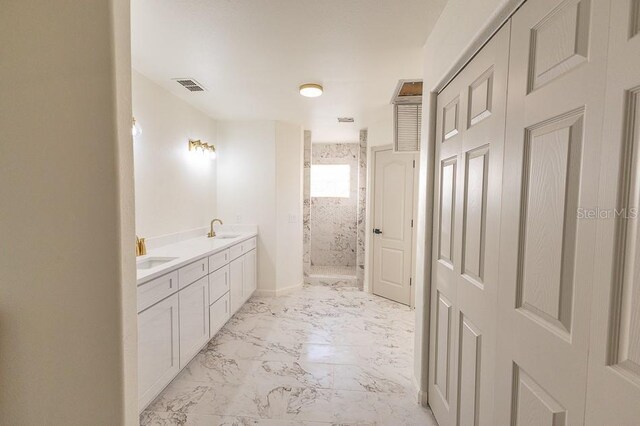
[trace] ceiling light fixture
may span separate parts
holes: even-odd
[[[322,95],[323,93],[323,88],[321,85],[312,83],[306,83],[308,84],[304,84],[299,87],[299,91],[302,96],[309,97],[318,97]]]

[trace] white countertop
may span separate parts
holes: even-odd
[[[205,236],[189,239],[176,243],[162,246],[148,251],[146,255],[137,257],[136,262],[142,262],[146,259],[157,257],[175,257],[176,259],[167,262],[153,268],[137,270],[137,284],[138,286],[154,278],[158,277],[178,268],[197,260],[214,254],[253,237],[257,236],[257,232],[248,232],[244,232],[220,233],[219,235],[229,234],[238,235],[233,238],[208,238]]]

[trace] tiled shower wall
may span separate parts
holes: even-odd
[[[365,250],[366,201],[367,157],[367,149],[368,131],[364,129],[360,131],[359,146],[359,159],[358,202],[357,225],[357,268],[356,273],[358,286],[362,289],[364,284]]]
[[[310,254],[310,178],[311,156],[311,132],[305,129],[304,134],[304,142],[303,189],[303,272],[305,277],[309,276],[311,263]]]
[[[358,159],[360,150],[359,143],[341,143],[321,144],[312,144],[311,160],[313,165],[320,164],[350,164],[350,198],[320,197],[322,198],[311,197],[310,212],[310,244],[311,266],[334,266],[353,267],[353,273],[355,277],[357,261],[357,222],[359,163]]]
[[[354,271],[358,287],[363,289],[365,249],[365,226],[367,147],[367,130],[360,130],[360,142],[351,144],[311,144],[311,131],[304,131],[304,152],[303,223],[304,228],[303,247],[304,253],[303,260],[304,274],[307,278],[316,274],[326,275],[320,271],[343,270],[348,267]],[[312,162],[320,164],[345,164],[345,158],[352,167],[351,180],[351,195],[346,212],[338,213],[339,203],[323,202],[316,198],[313,203],[310,197],[310,171]],[[327,211],[336,210],[332,220],[325,220],[312,224],[312,211],[317,214],[323,210]],[[325,238],[314,239],[312,229],[319,235],[325,230]],[[324,263],[333,263],[322,265],[316,262],[323,261],[323,251],[330,260]],[[314,242],[313,246],[319,251],[320,256],[312,256],[312,239]],[[314,270],[310,268],[314,257]],[[340,254],[335,254],[336,250],[345,252]],[[349,229],[348,238],[345,229]],[[334,223],[338,232],[334,231]],[[355,246],[353,237],[355,231]],[[349,219],[342,220],[343,216]],[[353,209],[355,203],[355,216]]]

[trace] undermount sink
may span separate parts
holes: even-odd
[[[235,238],[239,236],[239,234],[219,234],[221,235],[217,235],[213,238],[218,239],[228,239]]]
[[[171,261],[176,259],[176,257],[152,257],[141,261],[137,263],[137,269],[150,269]]]

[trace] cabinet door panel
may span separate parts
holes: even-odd
[[[178,329],[178,293],[170,297],[144,311],[138,315],[138,356],[139,408],[143,410],[173,378],[180,371],[179,358]]]
[[[184,368],[192,358],[209,339],[209,313],[208,280],[206,276],[188,287],[179,292],[180,343],[180,368]]]
[[[244,282],[244,273],[243,258],[241,257],[234,260],[230,263],[230,293],[231,315],[235,313],[244,302],[243,290]]]
[[[227,293],[210,306],[210,338],[212,338],[220,329],[226,323],[230,316],[229,293]]]
[[[256,249],[252,250],[242,257],[244,261],[244,266],[243,297],[245,301],[252,295],[255,290],[257,285],[256,280]]]

